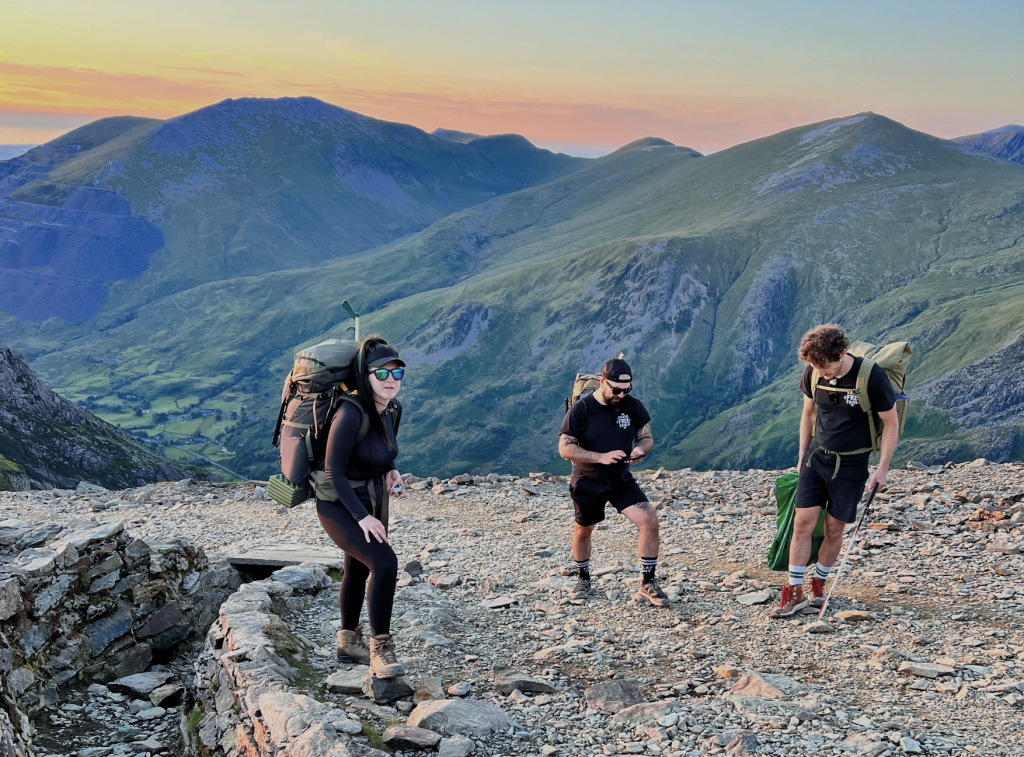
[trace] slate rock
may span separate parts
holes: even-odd
[[[493,668],[495,688],[504,695],[510,695],[516,688],[523,693],[552,693],[557,690],[551,685],[506,665],[495,665]]]
[[[438,744],[442,737],[439,733],[419,727],[404,725],[392,725],[387,728],[382,735],[383,741],[391,747],[398,750],[421,749],[431,749]]]
[[[181,620],[182,615],[178,602],[174,600],[165,604],[155,613],[150,618],[135,634],[136,638],[140,639],[156,635],[162,633],[176,624]]]
[[[17,611],[20,601],[20,595],[19,582],[16,577],[8,577],[10,578],[0,579],[0,621],[4,621],[12,617]]]
[[[586,689],[584,693],[588,707],[597,710],[615,713],[627,707],[645,702],[638,681],[631,679],[616,679],[596,684]]]
[[[132,695],[138,697],[147,697],[158,688],[162,686],[173,677],[171,673],[161,672],[144,672],[117,679],[107,684],[109,689],[116,692]]]
[[[89,642],[90,655],[94,657],[98,656],[115,640],[129,632],[132,624],[132,616],[128,608],[122,606],[112,614],[96,621],[86,627],[84,633]]]
[[[935,679],[941,676],[951,676],[955,674],[955,669],[949,665],[921,663],[906,661],[899,664],[898,670],[902,673],[909,673],[914,676],[931,679]]]
[[[749,672],[739,678],[730,690],[730,694],[734,696],[747,696],[773,700],[779,700],[806,695],[812,691],[809,687],[799,682],[781,675]]]
[[[172,707],[181,703],[185,689],[179,684],[166,684],[153,690],[149,695],[150,701],[157,707]]]
[[[138,644],[119,653],[116,673],[119,678],[127,677],[145,671],[151,663],[153,658],[152,648],[147,644]]]
[[[414,688],[410,680],[406,677],[384,679],[371,675],[366,675],[363,679],[363,693],[377,703],[389,703],[399,699],[412,696],[414,692]]]
[[[489,702],[465,699],[449,699],[421,702],[410,714],[407,725],[430,729],[444,735],[466,735],[481,738],[487,738],[493,734],[507,731],[513,724],[501,708]]]
[[[467,757],[475,751],[476,747],[476,743],[471,739],[464,736],[457,735],[445,738],[442,738],[438,745],[438,757]]]
[[[328,676],[325,681],[325,685],[330,691],[341,694],[352,695],[362,694],[363,690],[363,680],[366,676],[366,667],[349,670],[340,670]]]
[[[726,749],[726,754],[730,757],[752,757],[758,753],[758,744],[757,737],[751,731],[744,731],[727,744]]]
[[[409,574],[413,577],[417,577],[423,573],[423,566],[419,560],[411,560],[405,564],[403,571]]]
[[[413,701],[416,705],[424,701],[441,700],[446,699],[441,678],[437,677],[421,677],[416,682],[413,697]]]
[[[187,623],[180,623],[148,639],[148,642],[154,650],[165,650],[173,647],[185,641],[188,637],[191,631],[191,626]]]
[[[737,597],[736,601],[741,604],[748,606],[763,604],[769,601],[772,596],[772,592],[768,590],[762,590],[764,591],[751,592]]]

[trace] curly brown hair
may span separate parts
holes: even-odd
[[[816,367],[822,367],[828,364],[837,362],[849,346],[850,341],[837,324],[824,324],[816,327],[807,332],[802,338],[798,353],[798,358]]]

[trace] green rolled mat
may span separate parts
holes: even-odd
[[[310,495],[309,489],[304,486],[298,486],[292,483],[280,473],[269,477],[267,493],[270,498],[285,507],[293,507],[305,501]]]
[[[789,549],[792,538],[795,513],[795,498],[798,482],[798,473],[794,472],[782,475],[776,479],[774,491],[777,505],[776,534],[768,553],[768,565],[771,570],[788,570],[789,562]],[[824,539],[824,524],[826,511],[824,507],[819,516],[818,521],[812,534],[812,548],[808,565],[816,563],[819,549]]]

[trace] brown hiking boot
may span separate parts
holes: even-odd
[[[819,608],[824,604],[825,592],[824,590],[825,580],[815,577],[810,578],[810,594],[809,607]]]
[[[662,590],[658,581],[655,577],[648,582],[642,585],[636,595],[636,599],[645,600],[655,607],[668,607],[671,603],[667,594]]]
[[[361,664],[368,665],[370,660],[370,651],[363,636],[363,628],[360,624],[353,630],[340,630],[338,634],[336,658],[339,663],[348,664]]]
[[[397,659],[393,637],[389,634],[375,634],[370,637],[370,670],[372,675],[378,678],[393,678],[405,675],[406,671],[404,667]]]
[[[786,584],[783,588],[779,605],[769,613],[769,617],[774,618],[781,618],[790,617],[807,606],[808,602],[804,596],[802,586],[795,586]]]

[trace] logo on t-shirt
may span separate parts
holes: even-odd
[[[846,394],[845,399],[848,405],[852,407],[858,405],[858,400],[856,395],[852,393],[848,393],[850,394]]]
[[[630,417],[626,414],[620,414],[617,419],[617,424],[620,428],[625,429],[629,428],[631,425],[631,421]]]

